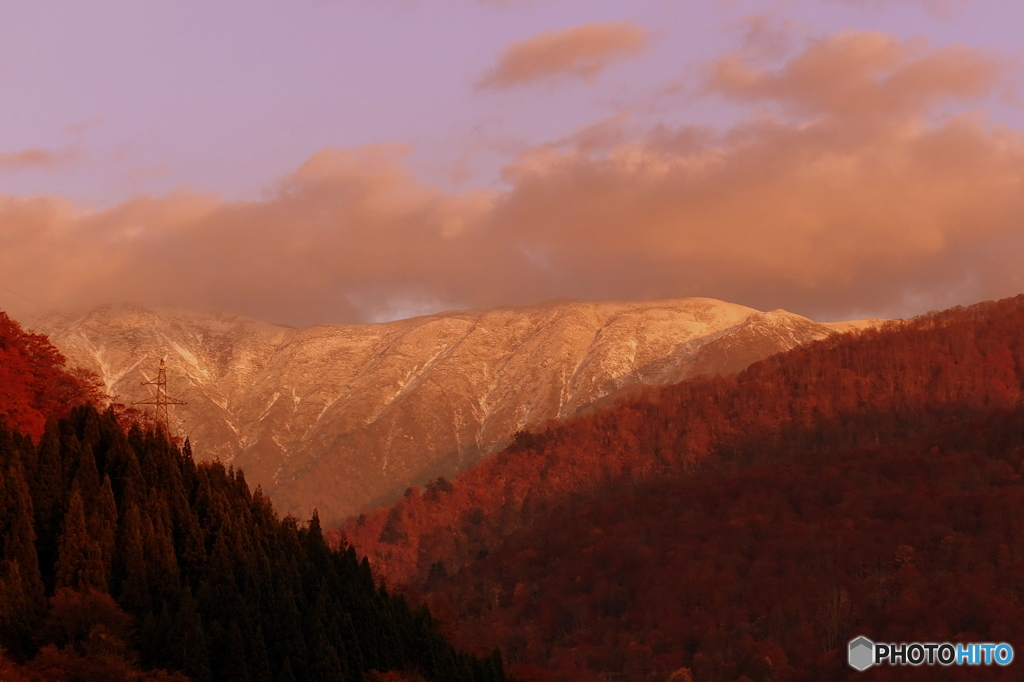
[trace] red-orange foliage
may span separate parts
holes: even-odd
[[[365,682],[427,682],[424,678],[414,673],[408,673],[397,671],[389,671],[384,673],[374,670],[367,672],[364,678]]]
[[[1024,507],[1024,411],[989,411],[985,416],[876,447],[821,452],[755,461],[737,469],[716,466],[690,475],[637,484],[625,481],[607,487],[600,495],[565,505],[531,528],[514,533],[500,549],[451,578],[431,584],[431,599],[457,605],[458,638],[463,647],[499,643],[509,659],[541,664],[568,676],[584,670],[625,673],[624,680],[662,680],[679,667],[691,667],[696,679],[843,679],[847,671],[837,649],[861,633],[877,641],[1020,641],[1024,634],[1024,527],[1014,511]],[[949,679],[953,673],[925,669],[903,672],[901,679]],[[985,679],[1014,679],[1014,671],[987,671]],[[876,672],[857,679],[881,679]]]
[[[70,370],[65,367],[66,360],[45,336],[26,332],[4,313],[0,311],[0,419],[5,419],[11,427],[37,438],[41,435],[48,418],[65,416],[72,407],[91,401],[99,402],[102,396],[96,376],[81,370]]]
[[[855,336],[836,336],[763,361],[735,377],[702,379],[659,389],[538,434],[522,434],[508,450],[457,477],[411,491],[394,506],[347,522],[345,536],[392,582],[409,582],[456,611],[463,645],[500,643],[512,663],[529,662],[560,671],[561,680],[609,670],[634,680],[665,679],[672,671],[689,667],[695,679],[804,679],[841,674],[838,648],[852,631],[900,641],[936,637],[987,637],[999,642],[1022,636],[1024,526],[1011,520],[1024,502],[1019,474],[1024,428],[1024,296],[928,316]],[[853,607],[852,593],[871,595]]]
[[[7,682],[40,682],[40,677],[31,674],[20,666],[9,660],[0,653],[0,680]]]

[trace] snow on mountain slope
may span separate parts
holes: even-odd
[[[710,299],[693,298],[667,301],[594,303],[567,301],[485,310],[455,311],[386,323],[293,328],[226,314],[204,314],[178,309],[104,305],[75,320],[52,318],[38,326],[73,363],[99,372],[111,394],[128,403],[149,396],[142,382],[154,377],[160,358],[166,356],[169,394],[189,402],[173,411],[173,427],[191,438],[196,457],[226,461],[243,469],[250,484],[262,486],[282,512],[306,517],[316,507],[326,522],[337,521],[367,505],[392,499],[408,486],[454,472],[506,444],[516,431],[570,415],[639,384],[663,384],[705,373],[737,371],[766,356],[853,326],[819,324],[784,311],[763,312]]]

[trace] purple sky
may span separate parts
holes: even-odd
[[[143,3],[93,0],[87,3],[5,3],[0,12],[0,284],[0,307],[31,318],[43,306],[63,310],[115,300],[207,307],[294,323],[380,319],[447,308],[517,303],[560,296],[625,299],[706,295],[764,308],[782,307],[819,318],[906,314],[1024,291],[1014,267],[1024,235],[1020,202],[1024,117],[1019,91],[1024,4],[1017,0],[794,0],[789,2],[664,0],[324,0]],[[857,202],[893,201],[892,211],[864,212]],[[777,163],[780,167],[755,179],[741,169]],[[885,186],[871,177],[874,162],[892,176]],[[947,163],[964,175],[939,174],[934,165]],[[877,151],[895,147],[903,154],[881,161]],[[820,193],[803,192],[820,177]]]

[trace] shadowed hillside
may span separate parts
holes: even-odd
[[[499,643],[521,676],[548,679],[535,665],[558,672],[555,679],[593,679],[600,672],[631,680],[660,680],[685,667],[699,680],[837,679],[848,674],[840,647],[860,633],[881,641],[1016,641],[1024,632],[1020,570],[1024,565],[1024,526],[1014,520],[1024,498],[1020,472],[1024,450],[1024,296],[936,314],[856,336],[832,337],[762,361],[733,378],[698,380],[661,388],[536,434],[523,433],[509,449],[454,479],[411,490],[396,506],[349,521],[344,532],[394,582],[410,582],[426,593],[438,613],[447,613],[464,644]],[[944,680],[950,671],[920,668],[899,673]],[[857,679],[889,679],[886,669],[873,669]]]

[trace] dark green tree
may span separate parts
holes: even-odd
[[[142,613],[152,605],[147,578],[147,566],[145,560],[142,533],[142,523],[138,507],[130,502],[127,506],[118,541],[115,581],[119,587],[118,602],[132,613]]]
[[[60,538],[55,583],[55,589],[67,587],[79,591],[95,590],[102,591],[107,587],[106,573],[101,548],[89,535],[86,525],[83,501],[77,485],[73,487]]]

